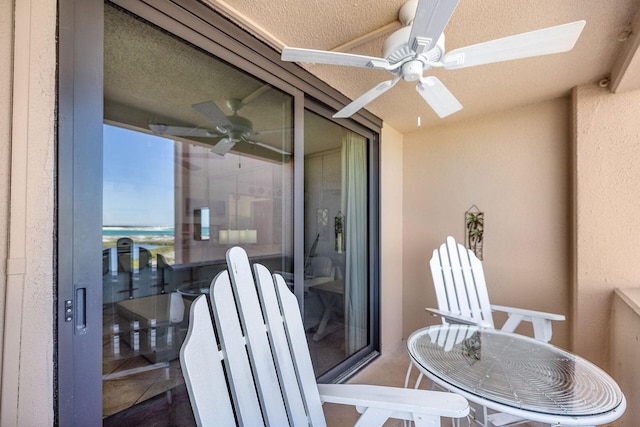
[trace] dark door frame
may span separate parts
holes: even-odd
[[[102,336],[102,310],[100,304],[102,298],[101,261],[102,173],[103,65],[103,0],[59,0],[58,5],[58,92],[56,228],[57,232],[56,259],[56,309],[54,313],[56,346],[54,378],[55,421],[57,425],[101,425],[102,403],[100,387],[83,388],[87,382],[101,384]]]

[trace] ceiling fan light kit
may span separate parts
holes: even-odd
[[[365,68],[382,69],[394,75],[393,79],[380,83],[353,101],[335,114],[333,118],[347,118],[394,86],[400,79],[416,83],[416,90],[441,119],[462,109],[462,105],[436,76],[424,76],[425,72],[434,67],[450,70],[569,51],[573,48],[585,24],[584,20],[542,29],[468,46],[445,53],[445,38],[443,32],[460,0],[409,0],[400,8],[399,19],[405,26],[388,37],[383,44],[382,57],[376,57],[310,49],[285,47],[280,55],[283,61],[304,62]]]

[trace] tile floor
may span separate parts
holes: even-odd
[[[383,385],[388,386],[403,387],[409,362],[409,358],[407,354],[405,342],[401,342],[395,347],[386,351],[361,371],[349,380],[349,383],[362,384]],[[328,403],[324,405],[324,410],[328,427],[342,427],[353,426],[360,414],[353,407]],[[383,425],[386,427],[399,427],[403,426],[403,422],[399,420],[389,420]],[[543,427],[538,423],[527,423],[519,425],[525,427]],[[417,377],[417,370],[412,370],[411,385]],[[469,423],[465,420],[459,424],[464,427],[468,425],[475,426],[473,422]],[[442,426],[450,425],[448,419],[442,419]]]

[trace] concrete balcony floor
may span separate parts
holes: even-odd
[[[349,383],[358,384],[367,384],[403,387],[409,361],[407,352],[405,342],[401,342],[395,347],[390,350],[386,351],[380,356],[348,381]],[[328,403],[324,405],[324,410],[328,426],[335,427],[353,427],[360,414],[351,406],[332,404]],[[383,425],[386,427],[402,427],[404,423],[400,420],[389,420]],[[526,427],[542,427],[540,423],[531,422],[519,425]],[[412,370],[411,384],[415,383],[417,376],[417,369]],[[448,419],[442,419],[442,425],[446,426],[450,425]],[[462,420],[460,425],[464,426],[468,425],[466,420]],[[422,380],[422,386],[425,387],[426,380]],[[470,422],[472,426],[476,424]]]

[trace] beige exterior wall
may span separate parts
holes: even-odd
[[[0,86],[3,96],[11,87],[12,97],[0,96],[0,117],[3,121],[0,132],[0,150],[3,154],[0,163],[0,196],[10,203],[8,214],[5,205],[0,210],[0,220],[7,235],[0,234],[2,246],[9,240],[8,249],[0,254],[2,261],[6,261],[6,285],[3,273],[4,316],[6,320],[3,337],[2,382],[0,401],[0,426],[47,426],[53,424],[53,295],[54,155],[56,44],[56,0],[15,1],[15,27],[12,25],[11,1],[1,1],[0,8],[2,32],[0,36],[0,55],[3,59]],[[11,31],[6,28],[15,28],[15,40],[7,44]],[[7,157],[11,161],[10,171],[7,170]],[[12,63],[11,50],[15,53]]]
[[[575,190],[576,194],[575,219],[575,231],[576,265],[574,298],[575,316],[573,327],[574,351],[603,367],[607,367],[609,359],[608,342],[609,325],[614,288],[640,287],[640,254],[638,250],[640,199],[638,185],[640,178],[640,91],[629,92],[615,95],[596,85],[586,85],[574,89],[575,151]]]
[[[381,138],[380,163],[381,195],[380,199],[381,207],[380,217],[381,221],[381,274],[381,351],[385,352],[396,347],[402,338],[403,328],[403,247],[402,243],[403,229],[403,218],[402,214],[403,202],[403,138],[401,134],[386,124],[382,130]]]
[[[473,204],[485,213],[484,266],[491,303],[558,313],[568,315],[570,306],[570,171],[570,99],[558,99],[404,136],[404,337],[419,327],[440,321],[425,314],[425,307],[438,307],[428,264],[433,250],[451,235],[464,244],[464,214]],[[568,347],[569,322],[555,323],[552,342],[563,347]],[[523,333],[533,334],[529,326],[518,330]],[[496,324],[501,325],[504,318],[495,316]]]

